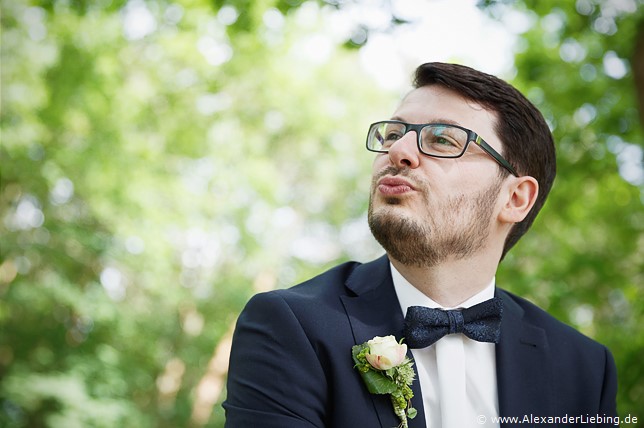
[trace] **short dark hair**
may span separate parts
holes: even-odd
[[[556,160],[553,136],[542,114],[528,99],[515,88],[506,82],[496,77],[462,65],[433,62],[422,64],[416,69],[413,83],[415,88],[433,85],[438,85],[447,88],[497,114],[497,122],[494,127],[496,133],[503,145],[502,154],[520,175],[528,175],[533,177],[539,182],[539,191],[535,204],[524,220],[514,225],[506,239],[501,259],[529,228],[542,207],[551,188],[556,174]],[[510,173],[501,168],[506,175]]]

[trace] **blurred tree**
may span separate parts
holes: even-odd
[[[0,219],[0,425],[10,427],[221,426],[230,327],[249,296],[260,290],[288,286],[346,258],[366,260],[377,254],[365,223],[370,158],[362,152],[363,128],[374,119],[389,115],[398,95],[386,93],[363,76],[355,52],[341,48],[363,46],[371,30],[366,22],[348,29],[335,13],[345,2],[157,0],[85,1],[20,1],[2,3],[2,81]],[[555,1],[487,4],[485,9],[500,19],[519,10],[533,25],[523,33],[514,80],[546,114],[558,138],[561,172],[550,201],[531,232],[505,261],[498,282],[531,298],[613,349],[620,369],[620,409],[624,414],[644,407],[643,371],[637,350],[642,350],[642,262],[644,253],[641,164],[642,129],[638,126],[631,68],[627,61],[634,51],[635,32],[642,19],[641,8],[630,11],[587,0],[558,6]],[[404,23],[392,14],[391,26]]]
[[[637,96],[639,104],[640,120],[644,126],[644,22],[640,22],[638,32],[636,36],[636,40],[634,52],[632,56],[633,74],[637,91]]]

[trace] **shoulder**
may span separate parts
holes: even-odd
[[[503,298],[506,306],[516,305],[522,313],[522,320],[544,331],[550,346],[554,348],[561,348],[573,352],[575,351],[589,353],[605,354],[609,353],[605,346],[583,334],[571,326],[559,320],[533,303],[524,298],[518,296],[505,290],[499,289],[499,296]]]
[[[616,415],[617,372],[614,359],[608,348],[562,322],[527,300],[497,288],[497,295],[504,300],[500,348],[506,363],[515,359],[520,352],[524,359],[517,363],[524,371],[526,367],[545,383],[551,385],[550,395],[554,394],[557,408],[562,412],[574,414],[594,413]],[[528,356],[532,356],[531,362],[524,366]]]
[[[349,262],[338,265],[317,276],[288,289],[279,289],[258,294],[252,297],[240,315],[239,323],[243,324],[250,320],[262,320],[255,323],[278,325],[290,324],[304,331],[312,341],[333,342],[341,340],[343,336],[350,337],[352,330],[346,307],[347,303],[365,302],[361,296],[372,296],[374,291],[378,295],[390,293],[395,299],[389,268],[389,261],[385,256],[367,263]],[[329,335],[328,331],[335,331],[335,335]]]

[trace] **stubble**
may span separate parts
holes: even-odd
[[[368,215],[368,222],[373,235],[391,257],[406,265],[422,267],[430,267],[435,266],[449,259],[466,259],[483,248],[490,233],[491,218],[501,185],[501,180],[496,180],[489,187],[474,195],[459,195],[450,197],[446,200],[436,201],[431,197],[429,185],[414,178],[415,188],[422,196],[426,212],[402,216],[394,207],[402,202],[396,197],[385,198],[383,206],[374,212],[373,204],[374,192],[377,180],[384,175],[410,176],[409,169],[399,170],[390,166],[373,179]]]

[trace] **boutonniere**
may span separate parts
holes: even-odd
[[[352,354],[355,365],[367,387],[368,391],[373,394],[390,394],[391,399],[395,413],[401,421],[400,428],[408,428],[407,418],[413,419],[418,412],[411,405],[411,400],[413,393],[410,387],[414,379],[413,361],[406,357],[407,345],[397,342],[394,336],[381,337],[377,336],[367,342],[352,347]]]

